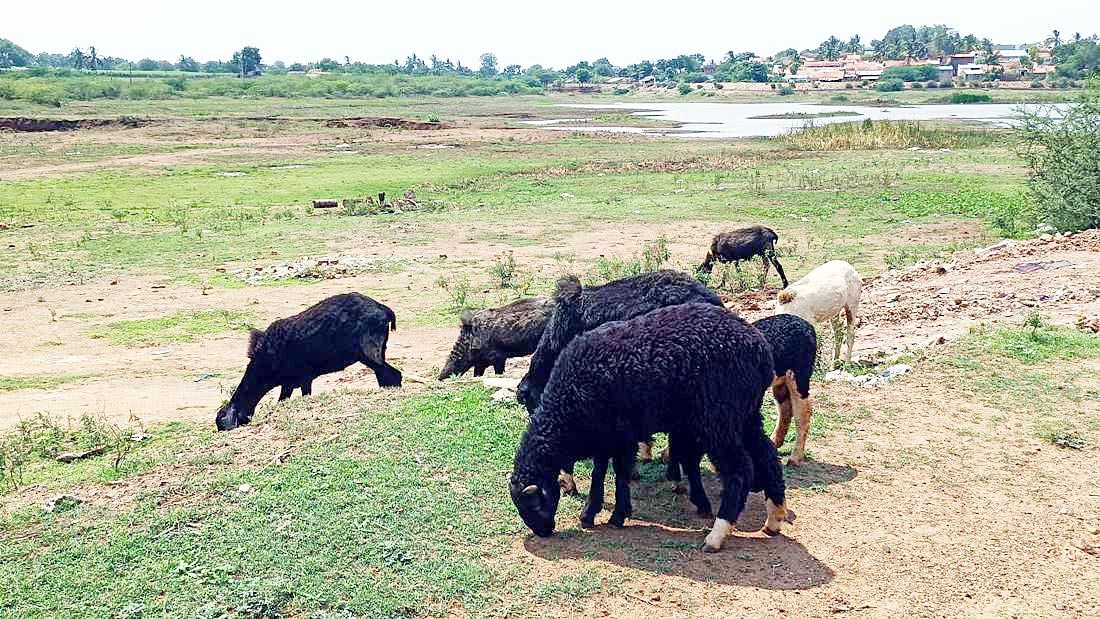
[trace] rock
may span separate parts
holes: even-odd
[[[491,397],[494,401],[499,402],[513,400],[516,398],[515,392],[506,388],[501,388],[494,392]]]
[[[63,463],[68,463],[94,456],[103,454],[106,450],[106,446],[100,445],[84,451],[65,452],[56,456],[56,460]]]
[[[243,494],[251,494],[255,489],[249,484],[243,484],[238,487],[238,491]]]
[[[1041,242],[1048,243],[1053,240],[1054,237],[1050,234],[1043,234],[1038,237]]]
[[[482,382],[486,387],[502,389],[507,389],[513,391],[517,390],[520,379],[500,376],[486,376],[482,378]]]
[[[48,513],[52,513],[65,510],[76,506],[84,502],[83,498],[70,494],[62,494],[49,498],[43,505],[43,509]]]

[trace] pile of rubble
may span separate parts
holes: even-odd
[[[990,247],[958,253],[950,263],[919,263],[905,270],[888,272],[866,284],[861,302],[861,317],[865,322],[884,324],[903,322],[934,322],[945,317],[977,319],[1014,310],[1061,305],[1084,305],[1100,299],[1100,230],[1090,230],[1078,234],[1046,235],[1031,241],[1002,241]]]
[[[265,282],[294,279],[311,280],[327,280],[344,278],[378,270],[381,259],[376,256],[362,256],[347,255],[343,256],[327,256],[315,258],[305,258],[295,262],[229,270],[228,273],[251,285],[258,285]]]

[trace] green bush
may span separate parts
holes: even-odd
[[[960,104],[983,103],[988,103],[992,101],[992,99],[990,95],[982,93],[954,92],[946,98],[946,103]]]
[[[778,94],[782,96],[786,96],[791,95],[795,93],[795,89],[791,86],[784,86],[778,89]]]
[[[678,90],[679,94],[683,95],[687,95],[692,91],[692,87],[688,84],[684,83],[679,85]]]
[[[921,82],[914,82],[910,85],[912,89],[923,89],[925,85]]]
[[[938,78],[938,68],[934,65],[918,65],[894,67],[890,67],[884,70],[880,77],[881,80],[890,79],[897,79],[907,82],[914,82],[932,80]]]
[[[904,86],[904,82],[900,79],[893,78],[891,79],[880,79],[874,88],[880,92],[897,92],[903,90]]]
[[[1060,118],[1050,108],[1033,111],[1021,111],[1019,131],[1023,139],[1022,154],[1031,169],[1030,187],[1038,207],[1040,219],[1062,230],[1078,230],[1100,227],[1100,80],[1093,80],[1088,90],[1077,102],[1070,103]]]

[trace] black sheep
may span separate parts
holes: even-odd
[[[693,302],[723,306],[717,295],[688,274],[671,270],[660,270],[614,281],[601,286],[582,288],[578,279],[572,275],[559,280],[554,297],[557,304],[544,330],[527,372],[517,388],[517,398],[530,412],[534,411],[559,354],[575,336],[610,321],[630,319],[661,307]],[[573,465],[564,466],[561,483],[566,492],[575,492],[576,488],[573,478]],[[651,457],[648,445],[652,439],[646,438],[646,460]]]
[[[708,454],[723,483],[722,501],[712,531],[707,536],[704,550],[717,551],[744,506],[749,490],[758,486],[766,492],[768,515],[764,530],[777,534],[785,515],[785,487],[774,444],[765,436],[760,410],[765,391],[774,378],[771,349],[761,333],[732,313],[712,305],[693,303],[658,309],[629,321],[611,322],[574,338],[561,355],[516,453],[509,493],[526,525],[539,536],[551,535],[561,491],[556,479],[560,468],[577,460],[593,456],[595,469],[587,503],[581,517],[582,525],[591,525],[603,502],[603,476],[610,458],[616,474],[616,503],[610,523],[620,527],[632,513],[629,486],[638,441],[656,432],[670,432],[678,459],[687,459],[687,450]]]
[[[625,320],[641,315],[661,307],[695,302],[723,306],[717,294],[686,273],[670,270],[661,270],[618,280],[602,285],[583,288],[576,277],[570,276],[560,279],[554,297],[557,304],[544,330],[537,348],[532,357],[529,370],[518,386],[517,396],[530,412],[534,410],[560,353],[575,336],[610,321]]]
[[[280,400],[289,398],[294,389],[300,387],[303,395],[310,395],[313,379],[318,376],[342,370],[356,362],[361,362],[373,370],[380,387],[401,386],[401,372],[384,361],[389,330],[396,330],[396,317],[390,308],[356,292],[330,297],[294,316],[273,321],[266,331],[252,330],[248,350],[249,363],[241,381],[230,399],[217,413],[216,423],[219,430],[228,430],[249,423],[260,400],[274,387],[281,387]]]
[[[789,284],[775,251],[775,244],[778,240],[778,235],[771,229],[764,226],[755,225],[748,227],[720,233],[713,238],[708,254],[698,270],[707,274],[711,273],[715,261],[726,263],[733,262],[736,269],[740,272],[739,262],[757,256],[761,256],[763,267],[762,286],[767,277],[770,266],[773,262],[785,289]]]
[[[809,389],[817,353],[817,339],[813,325],[799,317],[788,314],[779,314],[759,320],[753,324],[764,336],[772,348],[775,377],[771,388],[779,409],[774,438],[774,442],[777,448],[782,446],[793,415],[797,415],[797,436],[794,450],[788,460],[789,465],[799,465],[804,458],[805,444],[812,412],[812,404]]]
[[[503,373],[507,358],[526,356],[533,353],[537,346],[545,325],[553,309],[553,301],[546,298],[531,298],[519,300],[498,308],[482,310],[476,313],[468,312],[462,313],[460,332],[452,350],[439,376],[439,380],[460,375],[473,367],[475,376],[482,376],[487,367],[493,367],[497,375]]]

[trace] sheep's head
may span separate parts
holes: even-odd
[[[216,415],[216,424],[218,431],[226,431],[234,429],[242,425],[247,424],[250,419],[251,415],[245,415],[239,406],[233,401],[229,400],[221,406]]]
[[[479,339],[475,335],[472,312],[466,311],[460,316],[460,332],[452,350],[438,378],[443,380],[452,376],[460,376],[473,366],[480,347]]]
[[[582,287],[580,281],[574,276],[568,276],[559,280],[554,296],[555,308],[545,327],[537,348],[532,357],[529,371],[517,388],[517,398],[532,413],[536,408],[554,365],[560,353],[573,338],[584,331],[581,297]]]
[[[530,530],[540,537],[548,537],[553,534],[555,527],[555,516],[560,498],[560,487],[553,474],[544,479],[519,481],[514,475],[510,483],[510,491],[511,497],[521,517]]]

